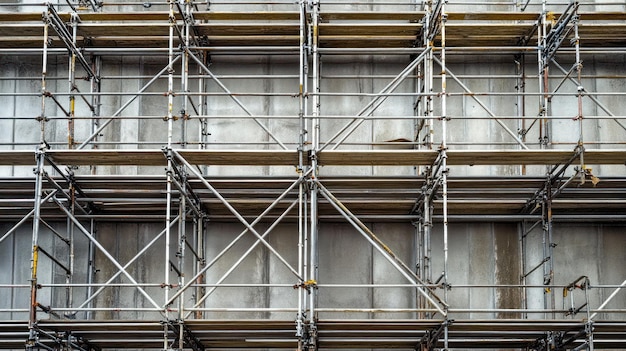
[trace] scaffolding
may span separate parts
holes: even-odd
[[[605,98],[624,98],[626,91],[594,91],[587,84],[582,57],[626,55],[626,8],[613,2],[513,0],[494,3],[445,1],[349,2],[318,0],[255,2],[208,1],[118,2],[72,0],[46,4],[0,3],[0,54],[7,60],[41,60],[41,77],[2,76],[2,81],[16,81],[14,91],[0,91],[0,99],[22,99],[40,104],[1,119],[37,127],[36,141],[10,139],[2,144],[0,164],[18,175],[22,166],[34,167],[34,176],[3,177],[0,219],[11,226],[0,234],[0,245],[31,224],[30,258],[30,275],[20,283],[1,283],[0,289],[29,297],[25,305],[12,303],[0,310],[11,320],[0,321],[0,348],[33,350],[172,349],[383,349],[517,348],[539,350],[626,349],[625,308],[608,308],[626,283],[596,284],[585,275],[567,284],[554,283],[554,223],[626,223],[625,116],[613,110]],[[512,222],[519,226],[521,275],[506,285],[457,284],[450,276],[450,224],[454,222]],[[327,283],[320,279],[320,225],[347,222],[402,279],[402,283]],[[319,293],[336,289],[404,289],[415,299],[405,307],[347,307],[319,303]],[[100,223],[154,222],[158,231],[125,261],[109,250]],[[230,283],[227,278],[260,246],[292,278],[292,283]],[[208,303],[217,289],[276,288],[290,305],[217,307]],[[370,223],[408,223],[414,232],[414,263],[390,248]],[[402,62],[399,74],[342,74],[326,69],[346,57],[383,62],[390,57]],[[473,307],[456,304],[451,291],[514,291],[521,301],[515,306]],[[455,74],[454,63],[461,57],[508,60],[512,74]],[[393,121],[411,125],[410,137],[394,140],[366,140],[356,137],[365,124]],[[458,123],[491,122],[503,136],[500,141],[452,138]],[[207,231],[217,223],[239,223],[241,231],[219,251],[207,252]],[[251,124],[263,138],[214,137],[210,134],[225,120]],[[95,303],[107,288],[138,293],[142,306],[108,306]],[[138,277],[130,268],[158,246],[162,271],[153,280]],[[346,170],[330,176],[323,169],[364,167],[410,167],[412,175],[356,175]],[[265,62],[297,61],[297,71],[247,74],[245,65],[256,58]],[[290,257],[279,251],[269,235],[281,225],[298,234]],[[328,82],[363,78],[370,75],[373,92],[334,91]],[[297,81],[296,89],[254,91],[232,81]],[[245,242],[250,246],[213,281],[206,277],[232,248]],[[465,176],[462,167],[514,167],[516,176]],[[476,79],[515,81],[515,91],[475,90],[469,82]],[[349,96],[365,102],[353,115],[333,114],[332,101]],[[617,129],[620,140],[603,140],[587,130],[589,120]],[[261,98],[289,101],[278,113],[260,113],[250,106]],[[144,127],[149,132],[132,142],[112,137],[111,126],[117,124],[133,133]],[[139,56],[154,74],[126,74],[122,64]],[[388,101],[410,102],[409,113],[397,117],[381,111]],[[514,99],[514,114],[500,115],[488,101],[493,98]],[[553,130],[564,123],[577,132],[572,140],[555,140]],[[166,109],[148,106],[138,115],[126,111],[143,98],[144,104],[163,99]],[[115,267],[113,276],[97,279],[96,257]],[[575,101],[575,115],[553,110],[556,98]],[[458,99],[472,101],[481,113],[475,116],[459,114]],[[63,275],[48,282],[37,274],[43,261]],[[242,73],[219,72],[219,61],[241,62]],[[621,174],[597,175],[589,165],[621,167]],[[525,249],[539,244],[542,255],[529,262]],[[467,6],[496,6],[499,11],[465,12]],[[260,166],[279,170],[271,175],[242,171]],[[263,316],[254,318],[210,318],[221,313]],[[541,294],[541,308],[527,303],[531,291]],[[61,242],[62,248],[44,246],[43,234]],[[117,110],[102,111],[106,99],[118,99]],[[442,273],[433,273],[433,255],[440,257]],[[41,295],[55,296],[51,305],[41,304]],[[134,166],[137,174],[109,172]],[[215,107],[213,101],[232,104],[227,110]],[[433,248],[434,236],[441,239],[441,252]],[[347,313],[370,318],[332,318]],[[16,86],[21,80],[32,84],[24,91]],[[541,283],[529,279],[535,272],[541,272]],[[86,250],[76,250],[77,241],[84,239]],[[49,72],[67,64],[67,73]],[[605,297],[596,305],[589,294]],[[137,89],[127,89],[130,82],[139,82]]]

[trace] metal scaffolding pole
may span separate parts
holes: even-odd
[[[31,263],[30,270],[31,274],[30,281],[30,294],[29,317],[29,324],[28,322],[29,332],[28,340],[26,343],[26,350],[32,350],[37,347],[38,343],[37,318],[37,310],[38,306],[37,295],[38,286],[37,277],[39,247],[39,227],[41,215],[41,211],[42,187],[44,171],[44,159],[45,149],[43,145],[37,152],[36,155],[37,166],[35,170],[36,181],[35,190],[35,197],[33,219],[33,224],[31,248]]]
[[[169,0],[169,33],[168,50],[167,109],[166,121],[167,125],[167,152],[165,156],[167,160],[166,175],[166,201],[165,224],[166,227],[164,253],[164,280],[163,284],[164,298],[164,302],[170,301],[170,291],[173,286],[170,280],[170,270],[171,264],[170,260],[171,244],[171,233],[170,229],[171,225],[173,193],[172,192],[173,174],[174,172],[172,149],[174,113],[174,67],[174,33],[177,28],[177,20],[174,12],[175,0]],[[165,319],[163,325],[163,349],[167,350],[171,347],[169,344],[169,326],[171,319],[170,311],[167,307],[164,312]],[[181,301],[183,292],[181,290]],[[181,217],[181,221],[185,220]]]
[[[442,213],[443,217],[443,267],[442,280],[444,293],[443,297],[445,313],[442,313],[446,319],[443,324],[443,346],[444,350],[449,350],[449,322],[447,314],[448,302],[448,286],[449,282],[448,275],[449,244],[448,221],[448,189],[447,144],[448,132],[447,130],[449,117],[447,113],[447,80],[448,68],[446,64],[446,27],[447,17],[446,8],[447,0],[438,0],[437,7],[441,9],[437,19],[440,26],[441,47],[440,51],[441,79],[441,92],[440,96],[441,110],[441,137],[442,139],[439,152],[439,156],[441,164]]]
[[[312,100],[311,123],[311,149],[309,158],[311,174],[308,180],[310,199],[310,204],[309,221],[310,227],[308,244],[309,248],[308,277],[307,281],[313,284],[317,284],[319,279],[318,272],[319,249],[318,242],[319,235],[318,196],[319,191],[317,183],[315,181],[319,175],[318,156],[320,150],[320,121],[319,116],[321,111],[320,95],[318,95],[321,91],[321,66],[319,48],[320,0],[308,0],[309,8],[311,13],[309,35],[311,51],[312,81]],[[309,290],[308,301],[308,333],[305,348],[311,351],[316,351],[318,348],[318,330],[317,326],[318,316],[318,290],[313,288]]]
[[[307,13],[308,1],[299,1],[299,38],[300,42],[299,59],[299,119],[300,127],[298,147],[298,161],[297,172],[301,178],[306,168],[305,159],[308,155],[306,148],[306,144],[308,135],[307,125],[308,107],[307,101],[308,87],[309,58],[308,54],[310,49],[308,39],[309,35],[307,23]],[[305,231],[307,218],[304,217],[305,209],[307,205],[305,191],[306,184],[303,182],[298,183],[298,242],[297,246],[298,260],[298,273],[303,279],[296,284],[302,288],[307,281],[305,245],[306,235]],[[296,335],[298,338],[298,351],[303,351],[307,346],[308,329],[306,323],[306,289],[300,288],[297,293],[298,312],[296,318]]]

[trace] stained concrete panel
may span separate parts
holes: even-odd
[[[624,272],[618,267],[626,267],[626,255],[623,248],[626,247],[626,240],[623,227],[608,225],[600,226],[601,234],[598,239],[602,241],[599,245],[603,248],[597,253],[601,259],[598,267],[600,283],[610,285],[618,285],[623,283],[626,278]],[[622,289],[607,306],[606,309],[622,309],[626,308],[626,292]],[[609,289],[603,289],[600,295],[600,300],[603,302],[607,300],[611,294],[615,291],[613,287]],[[619,314],[604,313],[598,316],[599,319],[621,319]]]
[[[488,223],[477,223],[468,226],[467,231],[469,254],[469,262],[466,268],[468,272],[467,283],[478,285],[491,285],[495,283],[495,275],[494,273],[497,268],[494,261],[494,255],[485,255],[480,253],[486,248],[489,248],[492,252],[496,252],[494,242],[494,229],[492,224]],[[478,310],[482,310],[492,308],[494,299],[494,290],[481,288],[475,290],[473,289],[469,291],[470,301],[470,308]],[[493,318],[494,316],[490,313],[486,314],[481,312],[470,314],[470,318]]]
[[[281,309],[288,308],[293,308],[298,305],[298,294],[300,290],[292,288],[298,284],[298,278],[282,261],[279,257],[274,254],[270,253],[268,259],[268,283],[286,285],[288,286],[270,287],[267,292],[268,307]],[[283,224],[274,229],[269,235],[269,243],[291,267],[298,271],[299,249],[299,233],[296,226],[287,224]],[[269,318],[278,319],[294,319],[294,312],[271,312]]]
[[[0,274],[0,284],[10,284],[14,283],[13,270],[8,267],[14,267],[14,259],[15,261],[14,252],[14,238],[12,234],[0,243],[0,267],[2,267],[2,274]],[[14,291],[10,289],[2,288],[0,290],[0,309],[8,309],[12,307],[13,297]],[[5,320],[10,320],[13,315],[9,312],[0,312],[0,319]],[[8,224],[0,224],[0,233],[6,233],[12,226]]]
[[[98,241],[105,250],[114,257],[118,255],[118,245],[119,241],[117,233],[118,231],[117,224],[113,223],[102,223],[98,228],[97,237]],[[115,266],[101,251],[97,249],[95,257],[95,266],[96,268],[95,281],[99,283],[106,283],[113,275],[117,271]],[[117,306],[121,298],[119,294],[119,289],[106,287],[94,301],[94,306],[103,308]],[[108,319],[114,319],[119,318],[119,313],[112,311],[99,311],[95,314],[95,318]],[[112,283],[121,283],[122,279],[119,277],[112,281]]]
[[[16,115],[15,97],[5,96],[0,98],[0,104],[5,107],[0,110],[0,130],[9,131],[11,132],[0,133],[0,145],[0,149],[9,149],[13,148],[10,144],[14,142],[14,121],[8,118]],[[10,78],[5,80],[0,80],[0,91],[14,93],[16,85],[14,80],[10,80],[16,73],[14,60],[4,57],[0,57],[0,76]],[[13,166],[0,166],[0,175],[5,176],[11,176],[13,171]]]
[[[373,275],[372,268],[372,248],[366,240],[350,225],[341,223],[342,224],[321,224],[319,236],[319,275],[318,284],[371,284]],[[370,289],[356,288],[322,288],[318,289],[319,308],[340,308],[345,309],[371,307],[373,295]],[[318,318],[367,318],[369,313],[346,312],[320,313]]]
[[[242,260],[238,267],[234,269],[230,275],[225,275],[257,241],[255,236],[247,232],[223,257],[216,261],[213,267],[207,271],[206,280],[208,284],[215,284],[224,278],[224,283],[249,284],[266,284],[268,280],[268,253],[266,248],[259,244]],[[266,292],[267,288],[263,287],[247,287],[220,287],[211,294],[206,301],[206,307],[213,308],[267,308]],[[209,227],[206,242],[207,262],[212,262],[220,252],[230,244],[245,228],[240,224],[215,223]],[[261,312],[252,312],[230,313],[223,311],[205,313],[206,318],[267,318],[269,314]],[[265,231],[261,225],[254,228],[261,234]]]
[[[498,285],[519,285],[521,275],[520,256],[521,250],[520,245],[518,224],[513,223],[493,223],[494,235],[494,270],[495,275],[494,283]],[[496,308],[503,309],[518,309],[523,308],[522,301],[523,291],[519,288],[504,288],[496,288],[494,294]],[[508,312],[496,313],[497,318],[519,318],[521,314]]]
[[[524,281],[526,285],[531,285],[535,287],[527,288],[525,299],[527,308],[532,309],[544,309],[544,302],[545,290],[542,285],[544,284],[544,269],[545,261],[542,265],[544,258],[544,237],[541,226],[527,233],[524,239],[523,275],[529,274]],[[544,314],[536,314],[538,315],[529,314],[529,318],[543,318]],[[528,231],[534,223],[526,223],[524,231]],[[534,270],[531,274],[531,270]]]
[[[466,248],[470,247],[470,240],[467,234],[468,228],[466,224],[454,223],[449,226],[448,247],[448,283],[453,284],[468,284],[470,281],[468,265],[470,264],[470,251]],[[442,227],[435,225],[432,232],[432,270],[433,274],[432,281],[437,281],[444,271],[444,236]],[[446,292],[442,289],[436,289],[435,292],[440,298],[444,298],[447,294],[447,303],[449,303],[451,309],[457,309],[469,306],[470,302],[470,296],[467,292],[460,289],[451,289]],[[454,318],[468,318],[470,314],[464,313],[454,313]]]
[[[401,224],[392,223],[388,224],[373,224],[372,229],[379,239],[389,247],[399,259],[403,261],[409,268],[415,267],[415,228],[409,224]],[[415,303],[415,290],[407,288],[375,288],[373,291],[373,308],[379,308],[404,309],[413,307]],[[372,261],[372,275],[374,284],[406,284],[411,283],[379,252],[374,249]],[[412,313],[382,313],[378,314],[374,314],[372,318],[411,318],[415,315]]]

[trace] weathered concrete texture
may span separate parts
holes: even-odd
[[[592,286],[597,284],[618,285],[624,281],[625,277],[623,271],[620,275],[618,267],[624,267],[626,256],[623,251],[618,249],[624,247],[626,240],[623,235],[623,227],[580,225],[563,225],[555,228],[555,243],[559,245],[554,250],[555,270],[555,283],[568,284],[581,276],[588,276]],[[613,292],[614,288],[602,289],[592,289],[590,293],[590,304],[594,307],[598,306]],[[626,306],[626,295],[622,292],[605,308],[622,309]],[[584,301],[584,294],[579,290],[574,292],[575,300],[575,307],[579,307]],[[598,318],[607,318],[607,315],[600,314]],[[564,304],[568,306],[569,300]]]
[[[513,224],[472,223],[464,224],[450,224],[448,243],[448,283],[452,285],[497,285],[518,284],[520,275],[519,258],[519,244],[517,230],[517,226]],[[454,318],[507,318],[513,316],[505,313],[485,313],[485,309],[508,309],[521,307],[521,295],[518,289],[483,287],[471,288],[463,287],[453,288],[448,293],[448,299],[452,309],[472,309],[472,312],[453,313]],[[440,226],[435,226],[433,241],[433,278],[437,279],[438,273],[443,271],[443,234]],[[438,290],[439,295],[443,297],[443,291]]]
[[[17,284],[26,286],[11,290],[4,288],[0,289],[1,308],[7,308],[28,309],[30,302],[30,289],[32,246],[32,222],[25,222],[16,232],[0,243],[0,284]],[[73,299],[69,299],[69,289],[45,286],[49,284],[56,284],[67,283],[65,270],[51,260],[43,251],[49,253],[67,268],[71,267],[68,245],[50,230],[41,225],[38,242],[40,249],[37,273],[38,283],[44,286],[37,290],[37,301],[42,305],[62,308],[67,307],[68,301],[75,306],[84,300],[85,288],[74,288],[72,292]],[[86,252],[86,240],[76,231],[74,245],[76,253],[74,262],[75,272],[72,282],[84,282],[86,278],[86,256],[80,253]],[[13,313],[1,312],[0,319],[27,319],[28,312],[17,312]],[[51,225],[57,232],[65,237],[69,237],[65,223],[56,223],[52,222]],[[4,224],[0,227],[3,234],[13,226]],[[54,318],[39,311],[38,318]],[[66,312],[57,311],[58,315]]]
[[[449,227],[448,281],[453,287],[447,294],[451,309],[473,309],[473,312],[452,313],[452,318],[506,318],[521,317],[516,313],[485,313],[478,310],[522,308],[524,299],[528,308],[544,308],[544,298],[549,297],[542,287],[522,290],[504,285],[517,285],[521,276],[518,224],[503,223],[454,223]],[[331,288],[323,284],[406,284],[406,279],[350,225],[338,223],[321,223],[319,239],[319,307],[340,311],[320,313],[319,318],[412,318],[412,313],[357,313],[349,310],[361,308],[414,308],[416,303],[415,290],[410,288]],[[252,234],[246,233],[206,274],[206,284],[224,283],[241,285],[236,287],[220,287],[210,294],[202,307],[217,309],[203,314],[204,318],[294,318],[295,312],[283,310],[297,308],[297,291],[290,286],[298,282],[296,276],[272,253],[260,244]],[[554,285],[566,285],[583,275],[589,276],[592,287],[589,291],[591,308],[596,308],[613,292],[613,288],[599,289],[597,285],[618,285],[623,281],[625,264],[623,226],[558,224],[554,226]],[[123,266],[164,229],[164,223],[100,223],[95,234],[102,246]],[[142,256],[126,269],[139,284],[150,284],[144,290],[160,307],[164,302],[164,289],[158,286],[164,282],[167,269],[172,284],[178,284],[176,273],[164,262],[165,238],[163,234]],[[28,284],[30,264],[31,225],[26,225],[0,244],[0,267],[13,267],[0,273],[0,284]],[[94,317],[105,319],[116,318],[161,318],[159,313],[131,309],[155,307],[134,287],[108,287],[95,299],[94,307],[122,310],[98,311]],[[409,224],[375,223],[369,226],[409,267],[415,265],[415,229]],[[278,226],[265,239],[296,271],[298,260],[298,235],[296,227],[286,223]],[[218,253],[230,244],[244,229],[241,224],[211,223],[206,236],[207,262],[212,262]],[[88,239],[76,230],[75,266],[74,283],[86,283]],[[41,230],[39,245],[63,262],[68,262],[67,246],[47,229]],[[0,308],[28,308],[28,289],[11,290],[0,288]],[[40,256],[39,283],[65,283],[65,273],[45,256]],[[66,307],[67,290],[63,288],[43,287],[38,292],[38,300],[42,305],[60,308]],[[526,239],[526,270],[540,262],[543,256],[541,246],[541,231],[531,233]],[[433,234],[433,280],[442,272],[443,252],[441,227],[436,225]],[[104,283],[118,270],[98,249],[95,263],[97,283]],[[557,309],[570,307],[570,297],[574,296],[576,307],[584,302],[584,293],[575,289],[564,301],[561,290],[554,291]],[[85,300],[85,288],[74,288],[73,306],[80,307]],[[626,308],[626,297],[621,292],[606,308],[621,309]],[[540,269],[528,277],[527,284],[542,286],[544,273]],[[185,263],[186,279],[192,279],[193,256],[188,249]],[[176,263],[177,229],[171,231],[171,260]],[[1,319],[25,319],[26,312],[0,314]],[[188,291],[183,298],[187,307],[193,306],[193,291]],[[249,308],[284,309],[276,312],[245,312]],[[59,233],[66,233],[65,223],[52,223]],[[597,318],[622,318],[619,314],[600,314]],[[499,285],[495,287],[466,288],[459,285]],[[117,277],[113,283],[131,283],[126,277]],[[254,227],[262,235],[266,232],[267,224]],[[252,286],[256,284],[282,284],[278,287]],[[187,239],[193,244],[193,234],[188,226]],[[544,318],[543,314],[529,314],[529,318]],[[227,273],[248,252],[238,267]],[[443,290],[436,289],[438,296],[444,296]],[[1,231],[7,231],[9,226],[4,224]],[[82,311],[76,318],[85,318]],[[39,318],[49,318],[41,312]],[[564,318],[559,313],[553,318]],[[229,309],[245,309],[236,312]]]
[[[378,223],[372,225],[373,232],[377,234],[377,237],[389,247],[399,259],[403,261],[408,267],[415,267],[415,260],[416,256],[414,248],[416,247],[415,239],[415,229],[412,225],[408,224],[403,225]],[[399,288],[381,288],[377,289],[373,289],[373,295],[372,308],[398,308],[396,309],[409,308],[415,306],[416,297],[416,293],[413,289]],[[395,268],[391,264],[379,251],[373,249],[372,270],[372,284],[406,284],[410,282]],[[373,315],[373,318],[412,318],[416,314],[410,313],[381,313]]]
[[[521,271],[520,258],[520,243],[518,233],[519,229],[517,224],[510,224],[494,223],[494,230],[495,280],[499,285],[516,285],[520,284]],[[523,291],[518,288],[509,288],[503,287],[495,290],[495,300],[496,308],[507,309],[518,309],[523,307],[522,302]],[[521,314],[504,312],[496,314],[498,318],[519,318]]]
[[[268,284],[268,252],[262,244],[258,244],[253,248],[257,241],[255,236],[251,233],[246,233],[221,259],[216,261],[212,268],[207,271],[206,279],[208,284],[214,284],[220,281],[227,283],[244,285],[243,287],[228,287],[215,289],[206,301],[206,308],[267,308],[267,287],[246,287],[245,285],[262,284]],[[211,262],[226,247],[246,229],[241,224],[215,223],[208,228],[206,245],[207,255],[207,262]],[[219,311],[204,314],[208,318],[267,318],[269,314],[260,312],[235,312]],[[262,235],[265,231],[261,225],[254,228]],[[237,263],[238,267],[232,269],[232,274],[226,275]],[[240,258],[244,259],[239,264]],[[206,289],[211,292],[211,287]],[[244,253],[250,252],[244,257]]]
[[[293,308],[298,305],[298,291],[292,287],[299,282],[296,276],[274,253],[268,253],[267,275],[269,284],[287,284],[287,286],[273,287],[269,288],[267,294],[267,306],[271,308]],[[297,226],[293,225],[292,226],[283,224],[275,228],[269,235],[269,242],[282,257],[285,260],[297,271],[298,270],[299,248],[299,235]],[[268,317],[275,319],[293,319],[295,314],[292,312],[271,312]]]
[[[334,284],[370,284],[372,280],[372,248],[353,228],[346,224],[327,224],[320,227],[319,244],[319,283]],[[331,288],[319,289],[319,308],[359,308],[359,306],[371,306],[372,300],[372,294],[371,289]],[[368,313],[337,312],[339,313],[320,313],[318,318],[368,318]]]
[[[124,266],[149,242],[164,229],[164,225],[153,223],[128,224],[108,223],[102,223],[98,228],[96,235],[104,250]],[[165,271],[170,275],[170,284],[178,284],[178,278],[165,260],[165,235],[160,240],[156,241],[144,254],[132,264],[126,268],[126,272],[132,276],[138,283],[165,284]],[[95,301],[95,307],[144,308],[156,308],[138,289],[131,287],[122,287],[118,288],[105,288]],[[95,262],[96,274],[96,283],[106,283],[118,270],[113,262],[107,258],[103,251],[97,249]],[[95,314],[99,318],[159,318],[159,314],[155,312],[119,311],[102,311]],[[164,288],[151,286],[149,287],[142,287],[159,307],[164,305]],[[176,231],[172,229],[170,254],[171,262],[176,262]],[[132,282],[124,275],[120,275],[112,283],[130,284]]]
[[[626,279],[625,274],[619,267],[626,267],[626,255],[623,248],[626,247],[626,238],[624,235],[624,227],[618,226],[604,225],[599,228],[601,233],[598,254],[602,259],[598,269],[600,279],[598,280],[604,284],[620,284]],[[607,305],[606,309],[622,309],[626,308],[626,292],[622,289],[620,293]],[[613,293],[614,289],[604,289],[601,293],[601,298],[603,302]],[[624,318],[617,314],[607,313],[600,315],[600,318],[613,319],[620,319]]]
[[[522,251],[524,252],[523,263],[523,275],[528,274],[531,270],[536,269],[526,277],[525,281],[526,285],[539,286],[532,288],[527,288],[525,298],[527,309],[545,309],[545,290],[542,285],[544,284],[544,270],[547,266],[542,263],[546,254],[544,254],[544,241],[547,242],[549,240],[544,239],[543,232],[540,226],[529,232],[523,240],[524,247]],[[529,314],[529,318],[544,318],[545,314]],[[526,225],[521,231],[526,232],[535,222],[526,223]]]
[[[15,280],[15,275],[19,270],[14,269],[15,265],[15,248],[14,246],[15,240],[14,236],[10,236],[1,243],[0,244],[0,267],[2,267],[0,278],[0,284],[13,284]],[[14,306],[13,296],[15,295],[15,290],[6,288],[0,288],[0,309],[8,309]],[[7,312],[0,312],[0,319],[5,320],[15,319],[19,318],[18,316]],[[0,224],[0,232],[5,233],[12,226],[8,224]]]

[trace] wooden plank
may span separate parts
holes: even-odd
[[[43,23],[23,24],[5,24],[3,23],[0,27],[0,37],[13,37],[18,36],[22,37],[33,36],[43,36],[44,25]],[[53,29],[49,33],[54,34]]]
[[[422,26],[416,23],[396,24],[381,23],[363,24],[347,24],[344,23],[340,24],[319,24],[319,36],[351,35],[356,36],[364,36],[375,35],[379,36],[386,35],[398,36],[403,35],[418,35],[421,30]]]
[[[266,11],[244,12],[196,11],[193,15],[196,20],[221,21],[298,21],[300,17],[300,13],[297,11]]]
[[[573,156],[574,152],[567,150],[448,150],[448,165],[546,165],[563,164]],[[321,166],[352,166],[375,165],[384,166],[429,165],[436,159],[438,152],[433,150],[349,150],[345,151],[325,150],[318,154]],[[229,166],[248,165],[255,166],[282,165],[295,166],[298,162],[297,152],[290,150],[179,150],[180,154],[192,164]],[[46,152],[54,162],[64,165],[125,165],[156,166],[165,165],[165,158],[161,150],[147,149],[143,150],[53,150]],[[586,150],[585,155],[585,162],[590,165],[603,164],[626,164],[626,149],[614,149],[612,150]],[[35,165],[34,151],[16,150],[0,151],[0,165]]]
[[[339,21],[343,20],[356,21],[398,21],[419,22],[425,15],[424,11],[397,11],[392,12],[384,11],[321,11],[320,15],[321,21]],[[259,11],[241,12],[219,11],[194,11],[194,18],[198,20],[217,21],[298,21],[300,15],[298,11]],[[90,12],[78,13],[81,21],[168,21],[169,11],[149,11],[141,12],[135,11],[133,12]],[[539,19],[540,13],[536,12],[448,12],[448,21],[533,21]],[[610,12],[579,12],[580,21],[626,21],[626,12],[608,11]],[[2,12],[0,16],[0,21],[21,22],[42,20],[41,12]],[[65,21],[69,21],[70,14],[66,12],[60,12],[58,16]],[[555,14],[556,20],[561,14]],[[179,20],[180,16],[176,14]]]
[[[467,38],[482,36],[523,36],[530,32],[533,28],[533,26],[528,24],[518,24],[512,23],[508,24],[498,23],[493,23],[477,24],[473,23],[469,24],[452,23],[446,25],[446,37],[455,35]]]
[[[561,164],[567,162],[574,153],[567,150],[448,150],[448,165],[518,165],[522,164],[531,165],[546,165]],[[436,159],[437,151],[419,150],[367,150],[345,151],[332,151],[328,150],[319,153],[320,165],[348,165],[352,166],[361,165],[399,166],[404,165],[430,165]],[[589,164],[624,164],[626,160],[626,149],[624,150],[586,150],[585,155],[585,161]]]
[[[626,12],[579,12],[579,16],[581,21],[626,21]]]
[[[166,22],[161,23],[151,22],[149,23],[120,23],[113,25],[109,23],[84,23],[79,26],[79,35],[87,37],[91,37],[106,36],[110,37],[121,36],[167,36],[169,32],[169,24]],[[239,36],[266,35],[298,35],[299,28],[297,25],[289,24],[266,23],[244,24],[239,23],[233,24],[219,24],[203,23],[195,26],[200,35]]]
[[[421,21],[425,14],[423,11],[410,11],[388,12],[361,11],[347,12],[349,11],[341,12],[328,12],[322,11],[320,14],[320,18],[322,22],[331,21],[339,21],[343,20],[356,21],[358,20],[363,21],[401,21],[416,22]]]
[[[538,19],[541,13],[527,12],[450,12],[452,13],[447,13],[448,17],[448,21],[534,21]]]
[[[415,46],[416,36],[320,36],[319,41],[320,47],[325,48],[410,48]]]

